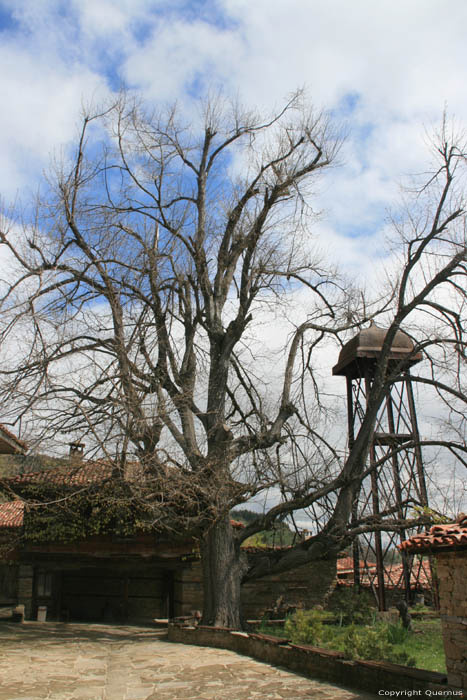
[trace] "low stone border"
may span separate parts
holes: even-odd
[[[430,691],[439,696],[447,696],[464,697],[462,689],[447,685],[447,675],[384,662],[362,661],[351,661],[344,659],[341,652],[302,645],[293,644],[284,639],[256,633],[237,632],[229,629],[202,626],[190,627],[174,624],[168,624],[168,639],[173,642],[228,649],[254,658],[258,660],[288,669],[309,676],[353,688],[376,693],[380,691]]]

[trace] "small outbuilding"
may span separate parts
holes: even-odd
[[[437,575],[439,580],[439,595],[444,644],[449,683],[458,687],[467,688],[467,531],[467,515],[461,514],[454,523],[434,525],[428,533],[418,534],[403,542],[399,547],[404,551],[415,554],[431,554],[435,557]]]

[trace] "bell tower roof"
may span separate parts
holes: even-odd
[[[372,321],[369,327],[362,330],[342,347],[337,364],[332,368],[333,375],[355,377],[363,375],[366,367],[374,365],[381,352],[388,329],[379,327]],[[410,337],[399,329],[395,335],[388,356],[389,362],[394,364],[402,361],[403,368],[405,369],[417,363],[422,359],[421,351],[415,352],[415,344]]]

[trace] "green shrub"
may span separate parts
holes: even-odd
[[[329,632],[324,623],[330,618],[330,614],[318,608],[310,610],[305,610],[299,609],[285,621],[285,632],[287,637],[294,643],[301,643],[313,645],[319,645],[324,643],[329,637]]]
[[[403,644],[407,639],[409,635],[409,630],[400,623],[394,624],[389,624],[387,628],[387,633],[388,641],[392,644]]]
[[[379,622],[370,626],[358,626],[354,624],[345,629],[336,625],[328,624],[332,616],[318,607],[311,610],[300,609],[287,619],[284,628],[285,635],[291,642],[342,650],[347,658],[390,662],[413,667],[417,661],[405,651],[397,649],[394,645],[402,645],[411,637],[410,632],[400,624],[388,624],[384,622]],[[359,616],[354,613],[355,618]]]
[[[382,623],[370,627],[359,629],[352,625],[344,636],[344,652],[347,658],[352,659],[360,659],[378,661],[386,661],[408,666],[415,666],[415,659],[403,651],[396,651],[390,640],[389,625]],[[391,625],[390,627],[396,627],[396,625]]]

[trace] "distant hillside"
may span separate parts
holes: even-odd
[[[260,532],[247,539],[244,543],[245,546],[288,546],[294,543],[296,538],[294,533],[286,523],[281,522],[276,524],[269,530]],[[244,509],[235,509],[231,511],[231,517],[247,525],[256,519],[261,514],[246,508]]]
[[[244,523],[244,524],[248,524],[257,518],[260,514],[256,512],[249,509],[243,508],[245,509],[235,509],[231,511],[231,515],[234,519]]]
[[[19,474],[47,470],[65,464],[69,458],[58,458],[40,454],[36,455],[0,454],[0,477],[8,478]]]

